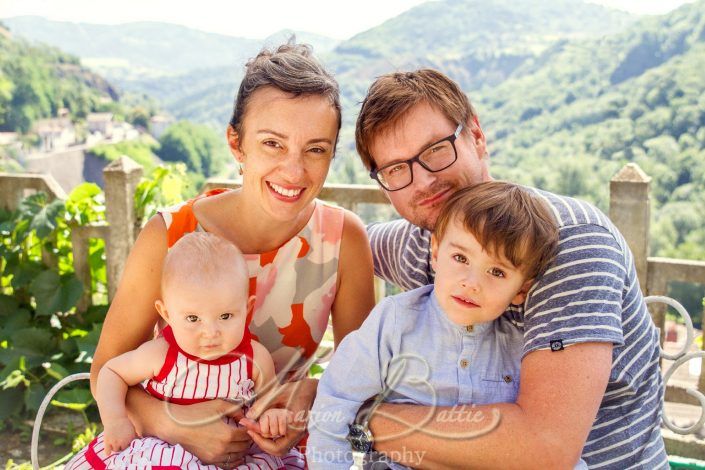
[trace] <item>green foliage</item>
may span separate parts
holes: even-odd
[[[47,391],[54,383],[73,373],[87,371],[94,354],[107,308],[106,287],[105,247],[102,240],[90,240],[88,262],[91,272],[91,286],[83,286],[73,271],[71,231],[74,226],[105,223],[104,195],[96,184],[84,183],[73,190],[65,201],[57,200],[50,201],[44,193],[37,193],[24,199],[14,212],[0,211],[0,334],[0,418],[14,426],[35,413]],[[149,218],[159,206],[170,205],[182,200],[186,177],[184,165],[172,167],[159,167],[137,187],[135,203],[140,216]],[[87,383],[60,392],[51,403],[55,406],[83,413],[92,400]],[[90,293],[94,305],[81,312],[77,307],[84,292]]]
[[[158,156],[164,161],[185,163],[189,170],[207,177],[218,174],[223,168],[228,158],[228,152],[223,138],[219,136],[209,127],[184,121],[180,121],[169,127],[160,140],[160,147],[157,151]]]
[[[183,200],[185,195],[188,196],[195,195],[193,188],[188,182],[188,178],[184,164],[175,164],[167,166],[160,166],[154,169],[149,178],[142,181],[137,187],[135,193],[135,210],[138,220],[145,222],[155,214],[159,208],[171,206]]]
[[[52,48],[32,46],[22,40],[11,40],[0,36],[0,130],[28,133],[36,120],[55,116],[59,108],[68,108],[74,117],[84,117],[90,112],[97,109],[103,97],[114,96],[114,91],[102,80],[79,66],[78,59]]]
[[[79,338],[88,336],[100,308],[81,313],[76,310],[76,306],[85,288],[73,273],[70,233],[72,224],[86,224],[104,221],[104,207],[93,185],[85,184],[76,188],[66,201],[49,201],[44,193],[37,193],[23,200],[17,210],[11,213],[3,212],[0,217],[0,251],[3,261],[0,267],[0,395],[0,414],[3,418],[23,416],[36,411],[41,400],[52,383],[72,373],[87,370],[91,359],[78,344]],[[105,283],[96,264],[105,264],[101,256],[94,259],[93,266],[97,283]]]
[[[144,135],[136,140],[128,140],[113,144],[106,144],[98,145],[90,149],[90,153],[109,162],[117,159],[123,155],[127,155],[142,166],[147,173],[155,167],[157,161],[157,157],[155,153],[159,148],[159,143],[148,135]]]

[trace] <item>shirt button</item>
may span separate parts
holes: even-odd
[[[466,359],[462,359],[459,364],[461,368],[465,369],[466,368],[468,367],[469,363],[470,362]]]
[[[474,325],[468,325],[465,327],[466,331],[470,333],[474,331]]]
[[[506,383],[510,383],[514,380],[513,379],[511,375],[505,375],[503,378],[503,379],[505,382]]]

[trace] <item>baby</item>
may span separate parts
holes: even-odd
[[[254,297],[248,297],[248,275],[244,257],[234,245],[215,235],[203,232],[195,232],[183,236],[169,251],[164,261],[161,282],[162,299],[156,300],[155,307],[167,325],[159,336],[136,349],[113,358],[104,365],[98,376],[96,398],[104,431],[68,463],[65,469],[112,468],[149,468],[166,467],[215,469],[215,465],[206,465],[179,445],[173,445],[152,437],[138,438],[125,409],[125,399],[128,387],[142,383],[147,392],[166,402],[186,405],[216,399],[224,399],[243,406],[276,380],[273,361],[268,351],[250,336],[247,321]],[[303,468],[303,456],[295,449],[282,458],[266,454],[253,445],[240,468]],[[285,434],[287,425],[292,421],[291,412],[285,409],[269,409],[259,418],[260,435],[270,438]],[[228,461],[219,466],[232,467]],[[229,424],[238,425],[226,417]]]
[[[386,298],[378,304],[360,328],[342,341],[320,381],[310,420],[306,455],[309,468],[349,469],[355,456],[355,468],[405,468],[372,450],[374,439],[365,419],[354,419],[362,404],[373,397],[391,403],[407,403],[446,407],[462,405],[515,402],[518,394],[523,341],[523,333],[511,319],[511,305],[523,303],[535,278],[547,269],[557,248],[558,230],[555,221],[538,196],[519,186],[501,182],[486,182],[460,191],[451,197],[440,214],[431,242],[431,262],[435,272],[434,284]],[[470,437],[448,436],[457,439]]]

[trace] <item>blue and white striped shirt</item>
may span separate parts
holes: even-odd
[[[659,368],[659,335],[646,308],[637,278],[632,254],[621,234],[603,213],[588,203],[538,190],[533,190],[536,195],[544,200],[553,212],[559,228],[559,250],[553,264],[531,289],[523,307],[511,307],[504,315],[524,329],[523,354],[550,348],[551,340],[561,340],[564,346],[588,342],[608,342],[614,344],[612,368],[607,388],[581,456],[591,468],[625,469],[630,468],[669,468],[660,428],[664,388]],[[433,282],[433,273],[430,262],[430,233],[403,220],[367,226],[373,253],[376,275],[405,289],[413,289]]]

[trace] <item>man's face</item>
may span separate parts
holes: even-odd
[[[427,171],[419,165],[413,164],[413,182],[408,186],[398,191],[384,191],[399,214],[412,223],[425,229],[432,230],[444,202],[456,191],[469,185],[489,180],[487,161],[482,158],[486,150],[485,137],[478,125],[467,122],[455,144],[458,157],[456,162],[444,170],[433,173]],[[373,138],[369,147],[377,168],[393,163],[403,161],[413,157],[434,143],[453,134],[459,123],[451,122],[440,110],[425,103],[420,103],[410,109],[395,126]]]

